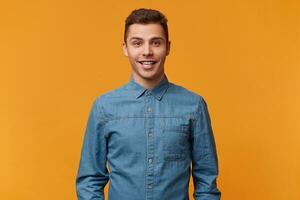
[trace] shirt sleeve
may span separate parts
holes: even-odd
[[[196,117],[193,123],[193,129],[192,160],[192,174],[194,186],[194,193],[193,195],[195,200],[219,200],[221,197],[221,193],[217,187],[216,181],[218,174],[218,162],[215,142],[211,125],[210,118],[206,102],[201,96],[196,113]]]
[[[81,159],[80,157],[79,167],[76,179],[76,188],[78,200],[104,200],[104,188],[109,180],[109,173],[106,165],[107,157],[106,159],[107,149],[107,141],[104,135],[104,114],[99,102],[97,98],[93,104],[92,108],[90,112],[85,132],[81,153]]]

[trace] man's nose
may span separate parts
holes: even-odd
[[[145,44],[144,47],[143,52],[143,56],[149,56],[153,55],[153,53],[150,45],[149,44]]]

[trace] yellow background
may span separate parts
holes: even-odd
[[[172,42],[171,53],[166,62],[166,72],[170,81],[176,83],[200,94],[207,100],[218,149],[220,172],[218,183],[222,193],[223,200],[300,200],[300,85],[299,0],[258,0],[176,1],[172,0],[150,1],[78,1],[61,1],[57,0],[39,1],[13,1],[0,2],[0,86],[1,90],[0,107],[1,111],[0,142],[0,200],[67,200],[76,199],[75,188],[75,178],[78,166],[83,136],[90,108],[95,97],[122,85],[128,81],[130,73],[130,66],[121,49],[125,18],[132,9],[142,7],[160,9],[169,19],[170,38]],[[190,195],[194,192],[191,184]]]

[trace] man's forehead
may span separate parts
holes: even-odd
[[[150,23],[148,24],[133,24],[129,26],[128,33],[128,39],[134,38],[147,39],[158,38],[165,39],[165,36],[164,31],[162,27],[159,23]]]

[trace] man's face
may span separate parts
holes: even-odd
[[[124,53],[129,59],[132,69],[132,73],[135,80],[143,82],[152,82],[157,80],[161,78],[164,74],[164,65],[166,57],[169,53],[170,47],[170,42],[166,41],[163,28],[159,23],[151,23],[149,24],[133,24],[129,26],[126,42],[127,43],[123,43],[123,47]]]

